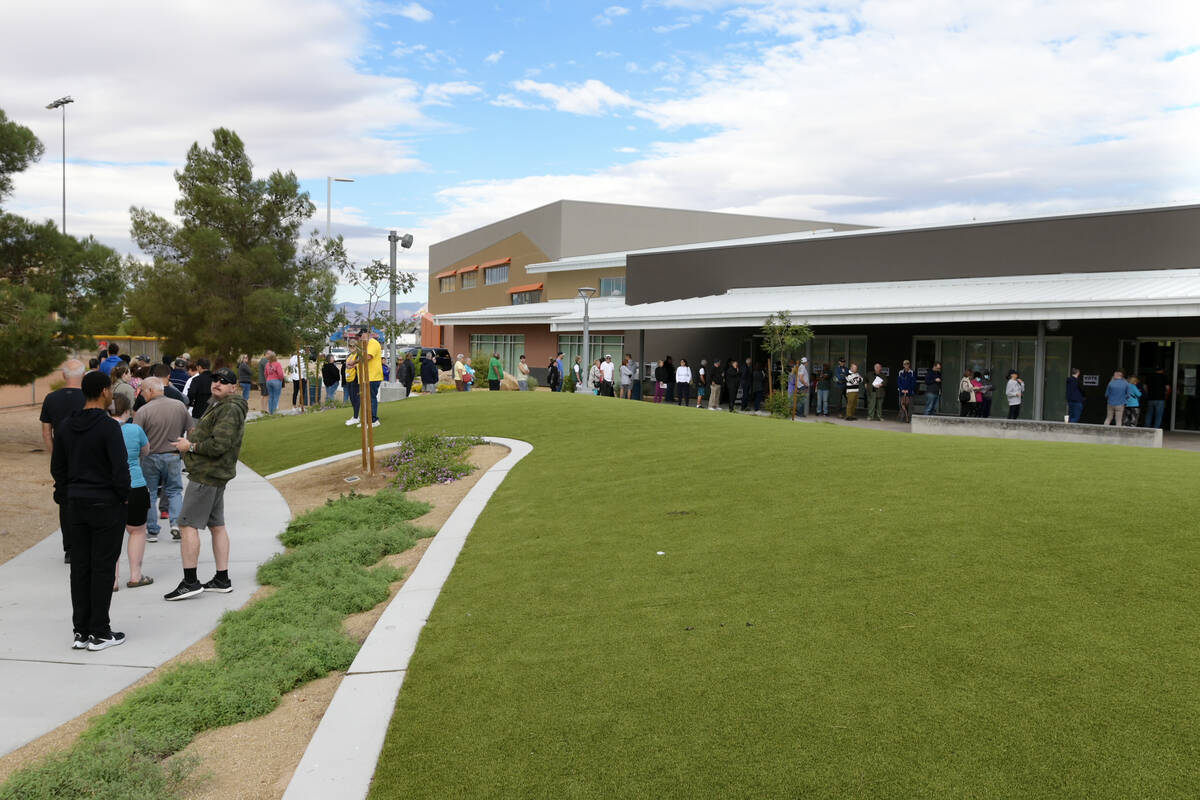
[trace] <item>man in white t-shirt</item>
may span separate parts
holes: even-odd
[[[600,395],[607,397],[614,397],[613,389],[614,367],[611,354],[606,354],[603,361],[600,366],[601,378]]]

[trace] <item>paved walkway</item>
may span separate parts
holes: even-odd
[[[231,539],[230,576],[236,590],[229,594],[208,593],[180,602],[165,602],[161,596],[175,587],[182,577],[179,547],[164,528],[157,543],[148,543],[143,572],[156,580],[152,586],[128,590],[128,563],[123,553],[121,589],[113,598],[111,616],[114,629],[125,632],[128,638],[124,645],[96,653],[71,650],[71,611],[69,591],[69,566],[62,562],[61,539],[57,532],[0,567],[0,703],[4,724],[0,726],[0,755],[6,754],[65,723],[142,677],[213,630],[223,612],[242,606],[257,586],[254,579],[258,565],[283,548],[276,537],[290,521],[290,510],[281,495],[263,478],[239,463],[237,477],[227,487],[225,499]],[[200,580],[206,580],[214,570],[208,536],[201,532]]]

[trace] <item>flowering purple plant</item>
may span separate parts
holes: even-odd
[[[407,491],[434,484],[448,484],[471,473],[476,467],[463,461],[469,448],[484,443],[479,436],[428,435],[411,437],[403,441],[383,461],[384,469],[395,473],[392,483],[398,490]]]

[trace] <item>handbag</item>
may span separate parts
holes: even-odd
[[[966,404],[970,402],[971,397],[971,393],[965,390],[959,392],[959,396],[958,398],[960,404]]]

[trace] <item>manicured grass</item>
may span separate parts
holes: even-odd
[[[413,433],[492,434],[526,439],[536,449],[511,472],[478,522],[424,632],[404,684],[371,797],[415,797],[1193,797],[1200,794],[1200,682],[1196,454],[1114,447],[915,436],[548,393],[471,393],[384,405],[378,442]],[[248,429],[243,457],[262,473],[354,447],[357,434],[337,411]],[[285,424],[289,447],[277,447]]]
[[[210,661],[187,663],[168,669],[158,680],[139,689],[96,720],[69,751],[14,774],[0,789],[0,800],[30,800],[86,797],[155,800],[174,797],[192,764],[160,760],[186,746],[197,733],[264,715],[276,707],[281,696],[299,685],[348,667],[360,646],[343,632],[342,623],[347,614],[368,610],[387,598],[389,583],[401,577],[399,570],[386,566],[371,567],[384,556],[411,548],[420,532],[408,522],[428,510],[428,506],[406,500],[402,494],[389,490],[370,497],[348,496],[295,520],[280,538],[291,550],[272,559],[259,568],[258,581],[278,590],[240,610],[225,613],[215,634],[217,657]]]

